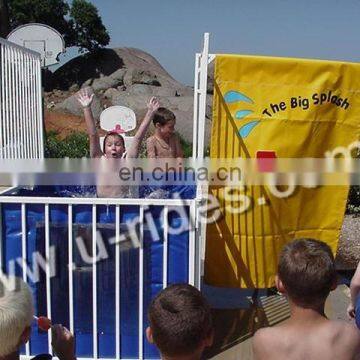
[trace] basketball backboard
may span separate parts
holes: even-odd
[[[9,41],[37,52],[40,53],[42,61],[42,66],[45,67],[57,64],[59,55],[65,52],[65,43],[63,38],[58,31],[47,25],[36,23],[32,23],[20,26],[19,26],[10,33],[7,38]]]

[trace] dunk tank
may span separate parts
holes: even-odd
[[[36,192],[23,194],[21,190],[17,189],[1,195],[1,207],[2,260],[5,273],[13,273],[26,278],[34,293],[36,314],[50,317],[53,323],[61,323],[76,334],[76,353],[78,358],[159,358],[158,351],[143,338],[147,323],[146,310],[152,298],[162,289],[172,283],[187,283],[199,285],[196,258],[198,251],[195,234],[195,199],[155,199],[150,201],[134,199],[63,198],[53,193],[47,194]],[[24,352],[30,355],[49,352],[51,348],[50,335],[34,327],[30,342]],[[131,237],[130,231],[136,232],[137,245]],[[51,260],[45,263],[38,260],[42,258]]]

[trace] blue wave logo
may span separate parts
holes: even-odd
[[[226,103],[247,102],[245,103],[254,104],[253,100],[244,94],[237,91],[231,90],[224,95],[224,99]],[[242,125],[238,131],[240,136],[245,139],[260,122],[260,120],[254,120]],[[240,109],[242,110],[237,110],[235,114],[234,113],[234,118],[243,122],[245,118],[253,113],[252,109]]]

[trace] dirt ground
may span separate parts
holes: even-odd
[[[58,132],[60,138],[64,138],[72,132],[77,131],[81,131],[86,132],[86,128],[85,123],[83,117],[69,114],[62,113],[54,111],[45,111],[44,118],[46,132],[53,131]]]

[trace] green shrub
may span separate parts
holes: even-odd
[[[192,157],[192,144],[187,142],[186,140],[185,140],[179,135],[181,145],[183,150],[184,156],[184,158],[187,158]]]
[[[346,212],[349,214],[356,214],[360,215],[360,186],[356,185],[352,186],[350,186],[350,189],[348,197]]]
[[[45,157],[48,158],[65,158],[63,157],[76,158],[89,157],[89,142],[87,134],[82,132],[74,132],[69,135],[64,139],[60,139],[57,132],[53,131],[49,131],[46,135],[45,150]]]

